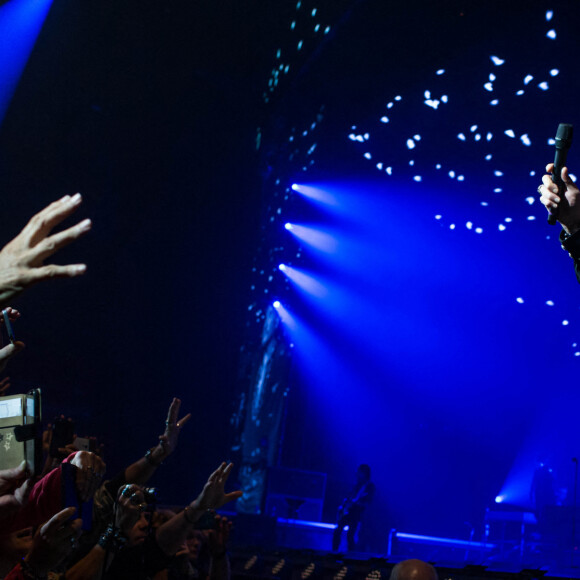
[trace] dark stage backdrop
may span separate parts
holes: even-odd
[[[14,330],[28,348],[10,367],[14,393],[35,386],[43,387],[46,420],[61,412],[74,418],[79,435],[96,435],[106,443],[110,472],[141,456],[163,431],[166,412],[173,395],[183,398],[182,409],[194,417],[183,433],[179,452],[160,469],[156,480],[164,501],[179,503],[191,498],[218,463],[229,457],[229,419],[236,400],[238,352],[243,339],[251,259],[259,229],[260,188],[256,170],[255,134],[261,113],[258,86],[265,82],[264,56],[270,54],[268,3],[210,2],[83,2],[55,0],[0,130],[0,188],[3,200],[1,222],[2,239],[7,241],[21,229],[31,215],[53,200],[80,190],[85,198],[77,218],[92,217],[94,229],[85,239],[57,254],[56,263],[87,261],[88,271],[83,279],[43,284],[14,303],[23,313]]]
[[[43,284],[15,303],[24,313],[15,330],[28,346],[10,368],[15,391],[43,386],[48,416],[63,412],[76,418],[79,434],[99,434],[109,446],[112,472],[154,445],[173,394],[194,414],[177,454],[159,472],[163,500],[186,502],[218,461],[228,458],[234,438],[228,421],[253,377],[238,373],[240,344],[246,362],[259,354],[264,313],[276,298],[294,352],[281,462],[288,467],[329,473],[325,518],[330,520],[360,461],[373,466],[382,536],[392,524],[405,531],[468,536],[496,496],[523,507],[537,459],[551,454],[564,501],[569,501],[570,457],[577,456],[578,288],[569,258],[561,251],[535,196],[544,165],[554,156],[552,139],[559,122],[574,122],[577,114],[577,13],[568,2],[386,2],[380,1],[276,2],[107,1],[91,5],[70,0],[55,0],[0,130],[0,186],[4,201],[0,221],[3,238],[8,241],[34,212],[60,196],[80,190],[86,199],[78,216],[93,218],[93,232],[57,257],[60,263],[86,261],[90,269],[82,279]],[[302,184],[302,193],[291,193],[291,183]]]

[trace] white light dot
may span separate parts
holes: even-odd
[[[506,217],[504,221],[508,223],[510,223],[514,220],[510,217]]]
[[[549,87],[548,83],[544,81],[544,82],[538,84],[538,86],[540,89],[545,91],[549,89]]]
[[[546,36],[551,39],[556,39],[557,35],[555,30],[553,29],[552,29],[546,33]]]
[[[504,231],[506,230],[506,226],[502,224],[499,224],[498,227],[499,231]]]
[[[553,146],[555,145],[555,139],[551,138],[549,139],[548,140],[548,145]]]
[[[393,107],[393,103],[391,102],[390,101],[387,105],[386,104],[387,108],[389,108],[389,109]]]
[[[453,179],[454,177],[455,179],[455,172],[452,170],[448,172],[449,177]]]
[[[440,220],[442,217],[442,215],[438,214],[436,216],[435,214],[435,219],[438,220]]]
[[[499,170],[495,170],[494,173],[494,174],[496,177],[500,177],[503,176],[503,172]]]
[[[528,85],[534,77],[531,75],[527,75],[524,79],[524,81],[523,81],[525,85]]]
[[[387,116],[383,116],[380,120],[384,123],[388,123],[389,122],[389,118]]]
[[[531,170],[529,175],[531,176],[535,176],[536,175],[536,171],[535,170]]]
[[[493,134],[490,132],[488,132],[486,136],[486,140],[489,142],[493,138]]]
[[[477,125],[473,125],[470,127],[470,131],[473,132],[475,132],[477,130],[478,126]]]
[[[475,232],[479,234],[483,233],[483,229],[481,227],[477,227],[476,229],[475,227]]]
[[[392,167],[388,167],[387,166],[386,171],[388,175],[392,175]]]
[[[457,138],[463,141],[467,140],[466,139],[466,137],[463,133],[459,133],[457,136]]]
[[[372,160],[372,156],[370,152],[366,152],[364,155],[365,158],[370,160],[371,158]]]
[[[481,136],[479,133],[475,135],[474,138],[475,141],[479,141],[481,140]]]
[[[301,49],[303,45],[303,40],[298,41],[297,50],[301,50]]]
[[[320,29],[320,24],[316,24],[316,25],[314,29],[315,32],[318,32]]]
[[[418,175],[413,177],[414,181],[419,182],[423,181],[422,180],[422,177]]]
[[[409,163],[410,166],[414,166],[415,163],[414,160],[410,160]]]
[[[488,161],[492,159],[492,154],[489,154],[485,156],[485,160]]]
[[[535,202],[535,198],[531,196],[527,197],[526,197],[525,201],[530,205],[531,205]]]
[[[466,224],[466,228],[470,230],[473,228],[473,223],[469,221]]]
[[[546,305],[550,306],[554,306],[554,302],[551,300],[547,300],[546,303]]]
[[[317,8],[314,8],[311,13],[311,16],[314,17],[315,17],[315,16],[317,12]]]
[[[494,193],[500,193],[502,192],[502,188],[495,188],[494,191]]]
[[[569,174],[569,177],[573,180],[571,181],[576,182],[577,178],[576,178],[575,174]]]
[[[397,101],[401,101],[402,99],[402,97],[400,96],[396,96],[394,100]]]
[[[523,134],[520,138],[520,139],[525,146],[531,146],[531,141],[528,135],[527,134]]]
[[[384,163],[380,162],[376,164],[376,166],[378,170],[382,170],[383,168],[383,164]]]
[[[441,164],[437,164],[436,167],[437,170],[441,169],[442,165],[441,167]]]
[[[489,77],[489,81],[494,81],[496,80],[496,76],[492,73],[490,73]]]
[[[441,75],[445,73],[445,70],[444,69],[440,69],[437,71],[436,72],[437,75]]]
[[[350,135],[348,136],[350,140],[355,141],[356,141],[356,135],[355,135],[351,133],[352,134],[348,134]]]
[[[519,303],[522,304],[524,303],[524,299],[520,297],[519,297],[515,300]]]
[[[572,344],[573,349],[574,348],[578,345],[577,344],[576,342]]]
[[[458,181],[464,181],[464,179],[465,179],[463,175],[458,175],[457,178]]]
[[[515,134],[513,130],[509,129],[507,130],[505,130],[504,133],[506,135],[509,137],[514,138],[515,136]]]
[[[363,137],[364,137],[365,140],[369,140],[370,136],[370,134],[369,133],[365,133]]]
[[[490,56],[491,59],[496,66],[500,66],[501,65],[506,61],[496,56]]]
[[[537,218],[536,217],[532,215],[533,216],[528,216],[527,219],[529,221],[533,221]]]
[[[562,323],[563,326],[565,326],[569,325],[569,321],[567,320],[563,320]]]
[[[446,95],[442,95],[441,100],[443,103],[447,103],[448,101],[448,96]]]
[[[558,75],[559,74],[559,70],[557,69],[551,69],[550,71],[550,75],[554,77]]]
[[[550,11],[547,11],[545,16],[546,20],[546,21],[550,21],[552,19],[553,15],[553,11],[549,10]]]
[[[490,101],[490,105],[493,106],[494,106],[498,105],[499,101],[500,100],[495,99],[495,100]]]
[[[456,224],[450,224],[450,226],[449,226],[451,230],[454,230],[456,226],[454,225]]]
[[[580,352],[575,352],[574,355],[575,356],[577,357],[580,356]]]
[[[431,98],[431,94],[429,90],[426,90],[424,93],[424,95],[425,99],[429,99]]]
[[[485,201],[481,201],[483,202],[480,202],[480,206],[481,205],[485,207],[489,206],[489,203]]]
[[[520,96],[524,94],[526,92],[522,89],[521,89],[516,92],[517,97],[518,96]]]
[[[418,134],[417,134],[413,136],[413,138],[415,141],[419,141],[421,140],[421,136]]]
[[[330,32],[331,28],[330,26],[327,26],[324,31],[324,34],[328,34]]]
[[[488,82],[484,84],[484,87],[487,91],[492,92],[493,90],[493,84],[490,82]]]

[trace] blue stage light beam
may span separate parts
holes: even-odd
[[[317,228],[291,223],[287,223],[285,226],[286,230],[290,231],[293,235],[305,243],[325,253],[336,253],[338,246],[338,242],[336,238],[329,234],[324,232]]]
[[[51,0],[12,0],[0,8],[0,59],[2,63],[0,70],[0,123],[2,122],[22,74],[53,1]]]
[[[278,267],[287,277],[302,289],[311,294],[319,298],[325,298],[328,294],[328,289],[319,281],[313,276],[302,270],[282,264]]]
[[[300,184],[292,184],[291,189],[306,198],[312,200],[321,204],[334,207],[339,205],[339,198],[323,188],[310,185]]]

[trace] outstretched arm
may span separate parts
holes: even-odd
[[[217,509],[229,502],[237,499],[243,495],[241,491],[225,493],[225,485],[234,465],[223,462],[210,476],[199,496],[187,506],[183,511],[172,518],[158,529],[156,536],[157,543],[164,553],[170,556],[175,555],[186,538],[188,531],[208,509]]]
[[[66,196],[46,207],[32,218],[20,233],[0,251],[0,308],[4,307],[28,287],[38,282],[55,277],[75,277],[83,274],[86,269],[86,264],[60,265],[45,265],[44,261],[60,249],[80,237],[91,229],[91,222],[88,218],[63,231],[50,235],[51,231],[75,211],[80,206],[82,199],[80,193],[72,196]]]
[[[141,485],[145,484],[153,474],[158,466],[176,449],[181,429],[189,421],[191,414],[186,415],[178,420],[181,402],[180,399],[174,398],[169,408],[165,425],[165,430],[163,434],[159,436],[159,443],[155,447],[151,449],[147,456],[141,458],[136,462],[129,466],[125,471],[125,481],[128,483],[135,483]]]

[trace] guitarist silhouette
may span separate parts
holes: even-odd
[[[338,510],[337,521],[337,526],[333,534],[333,551],[337,551],[340,545],[341,537],[344,527],[348,525],[347,538],[348,551],[355,551],[355,535],[360,523],[362,515],[366,508],[371,502],[374,496],[375,490],[375,485],[370,481],[371,477],[371,470],[369,466],[365,464],[361,464],[357,471],[357,481],[355,486],[344,500]]]

